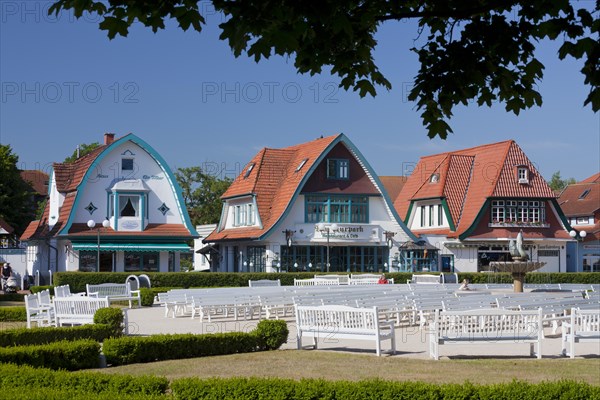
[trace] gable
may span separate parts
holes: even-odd
[[[302,188],[300,193],[329,193],[360,194],[367,194],[378,195],[379,191],[375,187],[361,166],[353,155],[341,141],[335,145],[323,158],[317,166]],[[348,179],[338,179],[328,178],[327,172],[328,162],[329,159],[336,160],[348,160],[349,164],[349,168]]]

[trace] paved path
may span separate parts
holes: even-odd
[[[257,320],[243,320],[235,321],[231,318],[214,318],[211,323],[201,322],[197,317],[193,319],[188,316],[173,318],[164,316],[164,309],[158,305],[150,308],[127,309],[129,333],[135,335],[190,333],[198,334],[237,331],[249,332],[257,325]],[[439,346],[441,358],[503,357],[510,357],[529,358],[529,344],[518,343],[514,344],[488,342],[481,344],[456,344]],[[424,359],[429,359],[429,344],[427,335],[417,327],[402,327],[396,329],[396,343],[397,353],[395,357],[406,357]],[[356,340],[340,340],[330,339],[324,342],[322,338],[318,345],[321,350],[349,351],[354,352],[375,354],[375,346],[374,342]],[[561,350],[560,329],[558,334],[553,336],[548,328],[542,344],[542,354],[544,358],[559,358]],[[576,344],[576,354],[580,357],[600,357],[600,343],[585,342]],[[294,319],[287,319],[290,332],[287,343],[282,346],[283,349],[296,349],[296,336],[295,323]],[[387,349],[389,345],[389,340],[383,343],[383,349]],[[308,345],[309,340],[305,339],[303,344]]]

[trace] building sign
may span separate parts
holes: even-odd
[[[326,226],[331,230],[327,230],[320,231],[317,224],[314,227],[314,232],[313,241],[327,241],[328,237],[330,241],[380,241],[379,236],[379,228],[373,225],[355,224],[337,224],[335,229],[331,229],[331,224]]]

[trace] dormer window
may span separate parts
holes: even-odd
[[[518,168],[517,166],[517,173],[518,183],[521,184],[528,184],[529,182],[529,171],[527,167],[523,166],[519,166]]]
[[[327,178],[332,179],[349,179],[349,160],[345,159],[327,159]]]
[[[433,173],[430,177],[430,183],[438,183],[439,181],[439,173]]]

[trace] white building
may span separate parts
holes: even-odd
[[[214,244],[218,250],[219,272],[327,271],[360,272],[393,271],[398,247],[402,244],[416,239],[399,219],[379,179],[356,147],[343,134],[339,134],[280,149],[264,148],[248,163],[223,196],[224,205],[221,218],[216,230],[203,241]]]
[[[72,163],[55,163],[50,177],[49,188],[49,197],[42,219],[32,222],[21,237],[21,241],[27,241],[28,270],[46,275],[51,271],[109,271],[125,272],[148,271],[165,272],[179,270],[179,253],[192,251],[187,243],[197,236],[185,208],[180,189],[168,165],[156,151],[141,139],[131,133],[115,141],[114,134],[105,134],[103,145]]]

